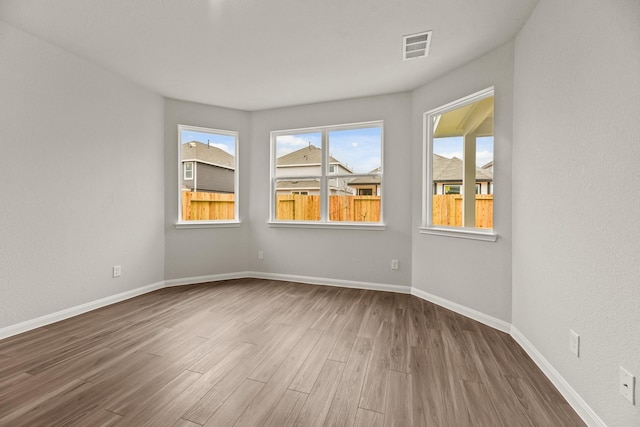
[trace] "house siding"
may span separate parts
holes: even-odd
[[[197,162],[195,170],[195,177],[197,181],[196,191],[229,193],[234,193],[234,171],[232,170],[210,165],[204,164]],[[184,180],[183,183],[186,188],[193,190],[195,180]]]

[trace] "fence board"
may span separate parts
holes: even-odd
[[[433,225],[454,226],[462,226],[462,195],[433,195],[432,218]],[[479,228],[493,228],[493,195],[476,195],[475,213],[476,219],[475,227]]]
[[[222,193],[192,192],[182,191],[182,221],[205,220],[233,220],[235,217],[235,194]]]
[[[369,222],[380,222],[380,196],[352,196],[330,195],[329,217],[330,221]],[[280,220],[307,221],[316,221],[320,219],[320,196],[316,195],[302,195],[293,194],[289,195],[277,195],[276,219]]]
[[[234,194],[191,192],[184,191],[182,195],[182,219],[187,221],[194,220],[234,220],[235,208]],[[363,222],[380,222],[380,215],[381,201],[379,196],[353,196],[331,195],[329,199],[329,220],[334,221]],[[320,197],[316,195],[292,195],[277,195],[276,219],[280,220],[301,221],[316,221],[320,219]],[[462,226],[462,195],[433,195],[433,225]],[[493,228],[493,195],[476,195],[476,228]]]

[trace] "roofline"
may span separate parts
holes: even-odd
[[[226,169],[232,170],[235,171],[235,167],[231,167],[224,165],[208,162],[193,158],[195,159],[182,159],[182,162],[194,162],[201,163]]]
[[[280,165],[276,165],[276,167],[281,168],[294,167],[298,167],[317,166],[321,166],[321,163],[307,163],[305,164],[294,164]]]

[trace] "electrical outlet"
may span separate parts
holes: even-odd
[[[391,263],[391,269],[394,270],[398,270],[399,268],[399,261],[397,260],[392,260]]]
[[[569,334],[569,345],[570,351],[577,357],[581,356],[580,355],[580,337],[577,333],[570,329]]]
[[[619,390],[622,395],[634,405],[635,405],[635,376],[634,376],[623,368],[620,366],[619,379]]]
[[[263,251],[259,250],[261,251],[258,251],[258,258],[259,260],[263,260],[264,259],[264,255]]]
[[[119,265],[115,265],[117,266],[113,266],[113,271],[112,269],[113,274],[113,278],[116,278],[121,276],[121,266]]]

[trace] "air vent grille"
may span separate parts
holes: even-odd
[[[404,36],[403,37],[403,60],[414,59],[428,56],[428,54],[432,36],[432,31],[427,31],[425,32]]]

